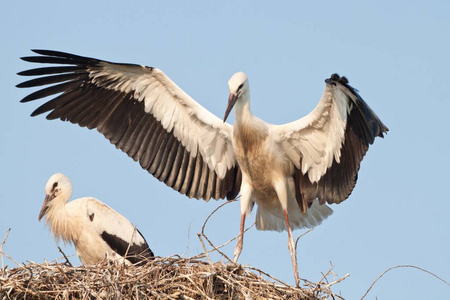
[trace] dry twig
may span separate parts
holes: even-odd
[[[71,267],[73,266],[70,262],[67,256],[66,255],[59,246],[57,247],[60,253],[62,254],[66,261],[65,263],[69,266]]]
[[[4,263],[4,257],[3,259],[4,254],[2,253],[4,253],[3,248],[10,231],[11,231],[11,228],[8,228],[7,233],[6,231],[5,237],[4,237],[0,246],[0,252],[1,256],[0,254],[2,268],[0,269],[2,269],[2,273],[5,268]]]
[[[398,265],[389,268],[386,270],[375,279],[372,283],[368,289],[362,297],[361,300],[365,298],[370,291],[379,279],[385,275],[385,274],[394,269],[401,268],[412,268],[417,269],[421,271],[429,274],[433,276],[444,283],[450,286],[450,284],[446,281],[440,277],[433,273],[423,268],[412,265]]]

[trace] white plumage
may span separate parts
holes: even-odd
[[[241,220],[240,235],[235,252],[235,261],[241,252],[245,217],[255,202],[258,206],[256,221],[259,230],[288,230],[289,247],[298,284],[297,270],[291,228],[314,227],[333,212],[326,204],[339,203],[347,198],[355,185],[360,162],[377,135],[381,137],[388,130],[345,78],[334,74],[326,82],[324,93],[316,108],[308,115],[296,121],[282,125],[269,124],[251,114],[249,84],[246,74],[239,72],[232,76],[228,83],[230,92],[229,102],[223,121],[212,114],[185,93],[161,71],[155,68],[129,64],[118,64],[56,51],[32,50],[41,56],[23,57],[25,61],[40,63],[62,64],[56,67],[46,67],[20,72],[24,76],[37,75],[41,77],[21,83],[17,87],[33,87],[43,85],[51,85],[26,96],[21,102],[26,102],[61,93],[35,110],[32,116],[48,112],[47,119],[60,118],[90,129],[96,128],[118,148],[126,153],[157,178],[182,194],[204,200],[225,198],[233,199],[241,192]],[[224,122],[235,104],[235,126]]]
[[[46,196],[39,215],[39,221],[45,216],[47,224],[53,233],[56,240],[61,238],[66,243],[73,242],[81,262],[86,265],[99,263],[106,258],[110,260],[124,262],[128,264],[138,264],[154,256],[143,236],[125,217],[97,199],[89,197],[81,198],[67,203],[72,193],[72,186],[70,181],[64,174],[58,173],[50,177],[45,189]]]

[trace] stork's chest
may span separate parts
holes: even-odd
[[[267,170],[268,164],[270,164],[270,158],[267,152],[267,141],[268,135],[267,130],[263,130],[249,126],[240,126],[234,132],[234,144],[237,160],[242,171],[251,177],[263,177],[264,170]]]
[[[268,134],[267,130],[253,126],[244,124],[234,128],[233,135],[236,153],[237,157],[252,157],[264,154],[266,142],[267,142]]]

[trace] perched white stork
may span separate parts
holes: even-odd
[[[153,253],[141,233],[122,215],[95,198],[87,197],[67,202],[72,193],[72,186],[70,180],[64,174],[58,173],[50,177],[45,188],[46,196],[39,215],[39,222],[45,215],[46,221],[53,233],[56,240],[62,238],[65,243],[73,242],[81,262],[85,265],[96,264],[107,258],[113,261],[123,261],[128,264],[141,264],[146,259],[153,258]]]
[[[360,163],[376,136],[382,137],[388,130],[345,78],[334,74],[326,82],[324,93],[316,108],[308,115],[296,121],[282,125],[269,124],[251,114],[249,83],[246,75],[241,72],[234,74],[228,82],[230,95],[227,109],[223,121],[215,116],[186,94],[159,69],[140,65],[115,63],[50,50],[33,50],[38,56],[22,57],[27,62],[57,64],[61,66],[46,67],[23,71],[19,75],[40,77],[21,83],[17,87],[31,87],[50,85],[25,97],[21,103],[59,94],[35,110],[32,116],[48,112],[47,119],[59,119],[71,122],[90,129],[96,128],[114,145],[126,153],[157,178],[188,197],[207,200],[223,198],[234,199],[240,191],[241,220],[240,233],[234,255],[235,262],[242,251],[245,217],[257,203],[256,226],[259,230],[288,230],[290,252],[297,286],[299,281],[291,228],[313,227],[320,223],[333,212],[326,204],[340,203],[348,197],[356,183]],[[235,105],[235,125],[230,125],[224,121]]]

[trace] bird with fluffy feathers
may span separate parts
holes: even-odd
[[[107,205],[93,197],[86,197],[67,202],[70,198],[72,193],[72,185],[69,179],[64,174],[58,173],[50,177],[45,188],[46,196],[39,214],[39,221],[45,217],[46,223],[57,241],[61,238],[66,243],[73,243],[82,264],[87,265],[97,264],[105,259],[132,264],[141,264],[154,256],[145,239],[142,235],[130,221]]]

